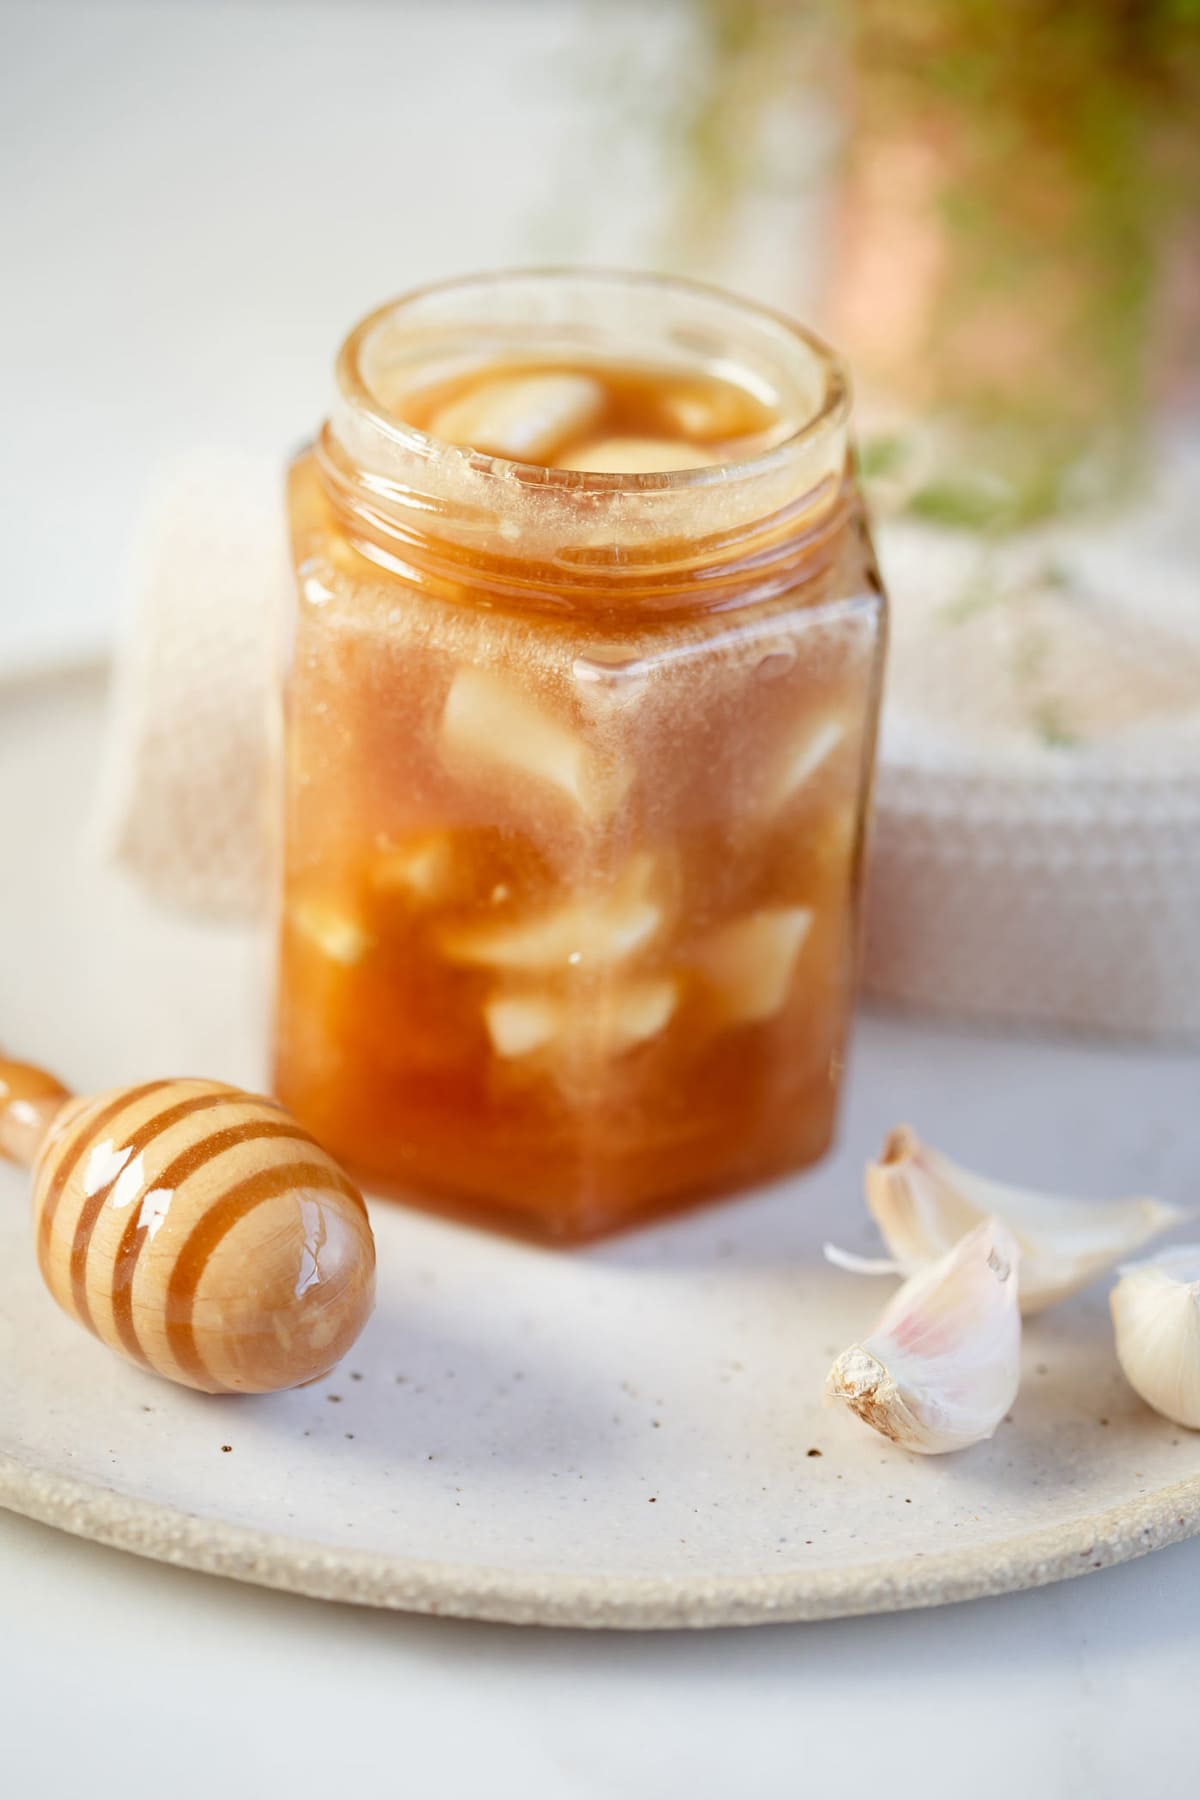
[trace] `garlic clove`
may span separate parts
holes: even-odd
[[[376,942],[356,916],[337,901],[324,896],[312,894],[299,897],[288,907],[288,917],[292,926],[321,956],[347,967],[360,963]]]
[[[557,448],[588,430],[604,410],[604,388],[589,376],[568,372],[500,375],[481,382],[441,408],[429,424],[432,435],[484,453],[513,460],[545,463],[553,460]]]
[[[542,1048],[556,1037],[562,1026],[562,1006],[554,998],[547,996],[497,995],[487,1002],[484,1008],[485,1024],[494,1050],[499,1056],[510,1059],[523,1057]]]
[[[618,984],[583,1006],[546,993],[496,993],[484,1004],[483,1018],[494,1052],[503,1059],[520,1060],[545,1050],[554,1052],[549,1071],[559,1083],[571,1087],[577,1081],[579,1060],[594,1074],[596,1058],[617,1058],[658,1036],[668,1025],[678,1005],[679,987],[672,977],[647,977]]]
[[[444,897],[451,887],[454,879],[454,853],[449,834],[442,832],[422,832],[400,842],[385,840],[371,865],[370,882],[375,891],[389,896],[399,894],[416,901],[432,902]]]
[[[911,1128],[902,1126],[890,1133],[879,1160],[866,1166],[867,1203],[902,1273],[911,1273],[942,1254],[985,1216],[1001,1218],[1016,1236],[1021,1252],[1021,1308],[1031,1314],[1075,1292],[1150,1239],[1188,1216],[1181,1209],[1149,1197],[1094,1204],[998,1183],[968,1171],[922,1142]]]
[[[830,717],[818,721],[790,746],[767,782],[762,802],[769,812],[781,808],[812,779],[838,747],[846,735],[846,727],[840,719]]]
[[[813,922],[814,912],[808,907],[781,907],[760,910],[733,921],[710,934],[698,952],[698,963],[713,991],[723,1023],[730,1025],[763,1023],[783,1008],[791,989],[794,969]]]
[[[471,776],[516,772],[550,786],[569,798],[589,820],[605,820],[623,798],[633,776],[630,769],[604,767],[586,742],[514,682],[489,670],[465,667],[457,672],[448,692],[440,723],[440,745],[446,763],[456,773]]]
[[[665,429],[674,435],[689,439],[714,441],[744,438],[747,434],[747,393],[733,384],[689,380],[681,375],[665,383],[654,397],[655,410]],[[790,435],[791,421],[785,421],[785,435]]]
[[[1014,1236],[998,1218],[984,1220],[936,1262],[910,1278],[892,1298],[869,1337],[853,1345],[836,1360],[827,1379],[826,1391],[870,1426],[909,1451],[938,1454],[967,1447],[991,1436],[1014,1402],[1018,1388],[1021,1333],[1017,1274],[1020,1252]]]
[[[440,946],[454,960],[473,965],[544,974],[570,969],[589,970],[609,968],[630,958],[653,939],[663,922],[663,906],[658,893],[661,873],[656,859],[648,853],[638,853],[630,861],[609,892],[597,895],[582,894],[546,912],[496,924],[453,926],[442,934]]]
[[[641,437],[608,437],[589,441],[557,459],[557,466],[567,470],[603,473],[635,474],[674,471],[711,466],[714,458],[694,445],[682,440]]]
[[[1123,1268],[1110,1297],[1118,1360],[1131,1386],[1149,1406],[1168,1419],[1191,1429],[1200,1429],[1200,1243],[1166,1249],[1157,1256]]]
[[[657,976],[631,981],[600,997],[596,1006],[593,1029],[607,1054],[619,1055],[659,1035],[670,1022],[678,1003],[679,985],[671,976]]]

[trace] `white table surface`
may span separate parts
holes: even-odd
[[[797,1800],[797,1796],[897,1796],[899,1800],[1105,1800],[1134,1793],[1170,1800],[1195,1793],[1200,1541],[1049,1589],[920,1614],[704,1634],[578,1634],[379,1615],[246,1588],[144,1563],[0,1513],[0,1790],[13,1800],[207,1800],[211,1797],[307,1800],[355,1791],[455,1800]]]
[[[332,341],[362,306],[419,278],[537,253],[645,260],[649,183],[632,153],[588,165],[587,242],[572,234],[550,166],[589,141],[557,56],[577,56],[580,4],[288,4],[0,0],[0,199],[5,217],[6,277],[0,288],[0,369],[7,397],[0,446],[0,534],[8,559],[0,603],[0,663],[39,661],[107,642],[118,605],[121,564],[142,486],[160,459],[200,441],[283,448],[308,428],[321,405]],[[1103,1800],[1141,1789],[1162,1800],[1194,1791],[1200,1541],[1052,1589],[918,1615],[690,1636],[579,1635],[374,1615],[217,1582],[108,1552],[0,1512],[0,1793],[5,1800],[313,1796],[348,1790],[479,1800],[873,1794]],[[465,120],[505,139],[501,171],[481,169]]]

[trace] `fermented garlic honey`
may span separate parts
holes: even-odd
[[[832,1133],[855,975],[858,898],[884,639],[884,606],[848,461],[848,397],[837,361],[805,332],[710,289],[619,275],[543,273],[473,279],[418,293],[367,318],[342,348],[333,416],[289,476],[296,594],[285,689],[286,805],[276,1044],[276,1089],[306,1127],[365,1182],[558,1239],[585,1236],[781,1173],[821,1154]]]

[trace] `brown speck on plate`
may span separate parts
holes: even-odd
[[[818,1447],[811,1447],[807,1450],[806,1454],[809,1458],[820,1457],[824,1454]]]

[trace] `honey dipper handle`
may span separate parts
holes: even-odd
[[[55,1077],[34,1065],[8,1060],[0,1055],[0,1156],[26,1166],[32,1164],[54,1118],[71,1095]]]

